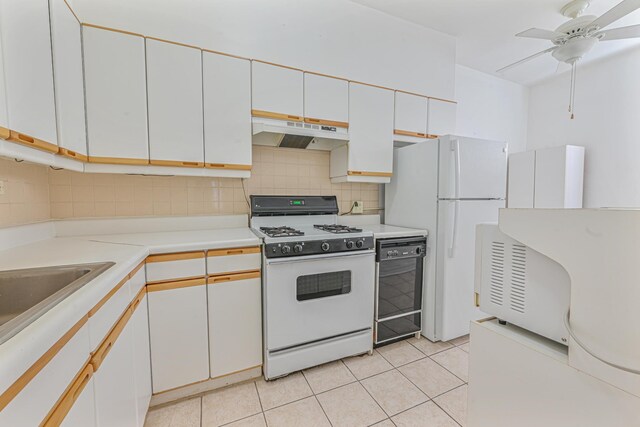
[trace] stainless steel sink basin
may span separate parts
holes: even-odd
[[[99,263],[68,265],[5,271],[0,271],[0,344],[5,342],[41,316],[58,303],[115,264],[112,262]]]

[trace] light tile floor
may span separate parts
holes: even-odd
[[[274,381],[258,380],[228,387],[173,404],[149,410],[144,427],[213,427],[218,426],[241,427],[296,427],[300,426],[319,427],[397,426],[454,427],[465,426],[468,368],[469,337],[465,336],[446,343],[433,343],[424,338],[413,338],[376,349],[373,355],[356,356],[299,372]]]

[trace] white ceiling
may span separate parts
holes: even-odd
[[[459,64],[523,84],[530,85],[567,70],[569,66],[565,64],[558,70],[558,62],[549,54],[539,57],[528,63],[499,75],[495,70],[552,46],[551,41],[517,38],[515,34],[532,27],[547,29],[554,29],[567,20],[560,12],[561,7],[570,0],[351,0],[357,3],[373,8],[393,16],[457,37],[457,60]],[[640,39],[601,42],[582,60],[583,64],[640,44]],[[599,16],[620,2],[620,0],[594,0],[585,14]],[[640,9],[611,25],[610,28],[640,24]]]

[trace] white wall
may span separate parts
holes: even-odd
[[[577,72],[574,120],[570,120],[568,111],[569,75],[564,74],[531,88],[527,149],[568,144],[582,145],[586,147],[585,162],[584,207],[640,207],[640,48],[636,48],[578,68]]]
[[[455,59],[455,38],[345,0],[78,0],[73,0],[73,5],[84,22],[123,29],[161,38],[197,45],[202,47],[381,85],[449,99],[454,97]]]
[[[509,152],[524,151],[526,145],[529,92],[527,87],[457,64],[456,69],[456,100],[458,101],[456,134],[481,138],[506,141],[509,145]]]

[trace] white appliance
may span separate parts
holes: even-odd
[[[480,223],[497,222],[499,209],[505,205],[507,143],[447,135],[437,139],[394,150],[394,175],[385,188],[385,223],[395,225],[429,230],[431,238],[428,243],[423,310],[424,314],[422,334],[432,340],[449,340],[469,333],[469,322],[483,317],[483,313],[476,306],[474,300],[474,276],[475,226]]]
[[[338,209],[336,196],[251,196],[251,228],[263,241],[263,317],[264,339],[264,375],[266,379],[273,379],[296,371],[372,350],[375,276],[375,256],[373,234],[354,227],[336,225]]]
[[[496,317],[503,322],[508,322],[568,346],[569,335],[564,323],[564,318],[570,304],[570,279],[565,269],[558,263],[501,232],[497,224],[481,224],[477,226],[476,248],[475,291],[478,296],[478,302],[481,310]]]
[[[565,145],[556,147],[546,148],[510,154],[508,161],[508,184],[507,207],[512,208],[583,208],[583,188],[585,147],[570,145]]]
[[[319,124],[310,123],[294,120],[283,120],[261,117],[252,117],[252,143],[255,145],[274,146],[286,148],[314,149],[328,151],[340,146],[345,145],[349,138],[349,133],[348,128]]]

